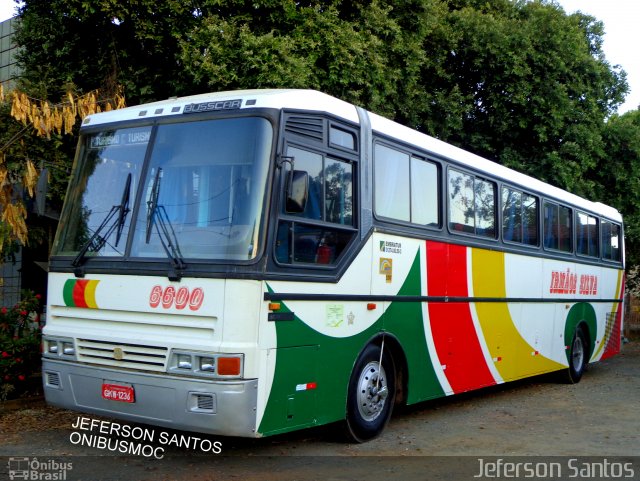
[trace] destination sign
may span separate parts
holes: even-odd
[[[98,149],[113,146],[148,144],[151,133],[151,129],[146,129],[144,130],[135,130],[113,131],[101,133],[95,135],[90,138],[90,148],[94,149]]]
[[[232,100],[212,101],[209,102],[188,104],[184,107],[183,114],[206,112],[237,109],[241,108],[242,104],[242,99],[236,99]]]

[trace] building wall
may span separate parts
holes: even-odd
[[[14,44],[12,39],[14,32],[17,19],[13,18],[0,23],[0,82],[4,86],[5,91],[11,89],[14,85],[15,80],[18,76],[18,71],[16,61],[17,48]],[[0,263],[0,307],[8,307],[12,306],[20,300],[21,280],[21,274],[20,269],[22,262],[20,250],[16,255],[15,262]]]
[[[21,285],[22,280],[21,277],[20,267],[22,264],[22,260],[21,249],[15,256],[15,262],[0,263],[0,307],[11,307],[20,301]]]
[[[12,39],[17,21],[17,18],[13,18],[0,23],[0,82],[6,90],[12,88],[14,80],[18,77],[17,56],[18,49],[14,44]]]

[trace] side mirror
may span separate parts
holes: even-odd
[[[287,213],[302,213],[306,209],[309,187],[309,177],[306,171],[293,170],[289,173],[287,184],[287,193],[285,209]]]

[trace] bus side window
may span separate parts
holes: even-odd
[[[502,187],[502,230],[503,240],[510,242],[520,243],[525,245],[534,246],[538,246],[538,199],[535,197],[509,187]]]
[[[613,261],[620,262],[622,258],[621,253],[620,238],[621,240],[621,229],[619,225],[603,220],[602,223],[602,238],[603,254],[602,252],[603,259]]]
[[[276,237],[275,256],[278,263],[293,264],[334,264],[354,235],[353,222],[353,163],[329,157],[320,153],[296,147],[289,146],[286,155],[293,158],[295,170],[308,172],[309,180],[308,199],[304,211],[300,213],[288,213],[283,205],[281,209],[281,216]],[[291,167],[285,163],[284,176],[288,175]]]
[[[505,241],[516,242],[522,242],[522,193],[509,188],[503,187],[502,193],[503,211],[503,238]]]
[[[599,257],[599,248],[598,244],[599,238],[598,219],[594,217],[581,212],[576,213],[576,249],[578,254],[593,257]]]
[[[410,204],[410,187],[409,183],[410,177],[410,158],[409,154],[391,148],[381,144],[375,144],[374,159],[374,180],[375,196],[374,203],[376,215],[406,222],[411,221]]]
[[[489,238],[496,238],[496,187],[494,183],[476,177],[453,169],[449,169],[448,179],[449,197],[449,227],[452,232],[463,232]]]
[[[544,205],[544,247],[548,249],[558,249],[558,239],[557,226],[558,222],[557,218],[558,214],[556,204],[545,202]]]
[[[573,252],[572,241],[572,212],[570,208],[549,202],[544,202],[544,248],[558,250],[565,252]]]
[[[539,246],[538,234],[539,230],[538,227],[539,223],[538,208],[538,198],[525,194],[523,194],[522,201],[522,209],[523,207],[522,220],[523,233],[522,240],[523,243],[531,246]]]

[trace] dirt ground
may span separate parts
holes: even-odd
[[[640,341],[624,344],[621,355],[591,366],[579,385],[568,385],[555,382],[555,378],[544,376],[413,406],[395,413],[383,436],[364,444],[347,444],[339,441],[332,426],[258,440],[207,437],[211,442],[220,441],[220,454],[205,454],[198,450],[165,446],[160,460],[143,456],[121,456],[107,450],[71,443],[72,425],[82,415],[37,404],[24,409],[0,414],[0,479],[18,478],[8,469],[19,459],[72,463],[72,469],[59,471],[66,479],[127,480],[146,479],[187,480],[295,480],[318,479],[328,480],[365,479],[472,479],[480,470],[479,459],[534,460],[542,464],[551,456],[578,458],[578,467],[613,462],[619,468],[629,461],[626,479],[640,479]],[[618,474],[601,471],[593,479],[610,479]],[[563,476],[577,472],[566,470],[566,458],[556,458],[564,467]],[[588,470],[579,474],[594,474]]]

